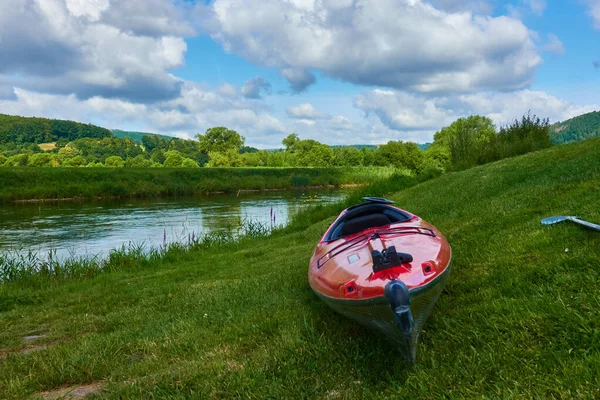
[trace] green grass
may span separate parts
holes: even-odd
[[[18,200],[71,198],[175,196],[204,194],[214,192],[234,192],[241,190],[287,189],[292,187],[340,185],[347,184],[365,184],[377,179],[390,176],[395,171],[390,168],[362,167],[350,168],[226,168],[176,169],[92,168],[41,168],[23,167],[21,168],[0,168],[0,203]]]
[[[98,275],[92,279],[0,285],[0,397],[21,398],[58,387],[98,382],[104,390],[94,396],[110,398],[357,398],[600,398],[600,234],[569,224],[541,226],[541,217],[573,213],[592,221],[600,221],[600,140],[590,140],[513,158],[423,182],[405,182],[406,189],[391,195],[398,205],[422,216],[444,232],[454,249],[454,268],[448,285],[421,336],[417,364],[410,369],[384,339],[333,313],[312,294],[307,282],[307,264],[315,244],[334,217],[332,208],[315,208],[291,226],[268,238],[246,238],[234,244],[210,246],[191,251],[173,251],[156,261]],[[44,350],[21,353],[32,344],[49,346]],[[25,335],[47,335],[25,345]]]

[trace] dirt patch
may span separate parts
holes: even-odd
[[[51,391],[41,392],[36,397],[48,400],[69,399],[74,399],[83,398],[89,394],[101,392],[101,385],[98,381],[94,383],[85,385],[75,385],[61,388]]]
[[[48,143],[43,143],[38,145],[39,148],[44,151],[50,151],[55,149],[56,147],[56,142],[50,142]]]

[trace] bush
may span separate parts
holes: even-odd
[[[63,161],[62,165],[68,167],[80,167],[84,166],[88,163],[87,162],[84,157],[79,155],[75,157],[66,159]]]
[[[54,162],[58,165],[58,161],[55,155],[50,153],[38,153],[30,156],[28,160],[28,166],[35,167],[43,167],[56,166],[52,164]]]
[[[166,158],[164,163],[164,167],[171,168],[178,168],[182,166],[182,163],[184,159],[178,152],[168,152],[170,153]]]
[[[186,168],[198,168],[200,167],[198,163],[195,161],[189,158],[186,158],[182,161],[181,166],[181,167]]]
[[[4,164],[6,166],[11,167],[26,166],[28,162],[28,155],[26,154],[18,154],[8,158]]]
[[[122,167],[124,166],[124,162],[122,158],[118,156],[111,156],[106,158],[104,164],[108,167]]]

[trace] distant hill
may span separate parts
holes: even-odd
[[[420,150],[424,151],[428,149],[430,147],[431,143],[427,142],[429,143],[417,144]]]
[[[169,141],[174,138],[171,136],[157,134],[142,132],[124,131],[116,129],[111,130],[113,136],[122,139],[126,137],[131,138],[134,142],[141,143],[144,136],[151,135],[155,135]]]
[[[359,144],[357,145],[333,145],[329,147],[334,148],[353,147],[359,150],[363,148],[372,149],[376,149],[380,146],[374,145]]]
[[[556,123],[551,126],[551,131],[550,135],[553,143],[559,144],[587,139],[600,136],[600,111],[596,111],[590,113],[584,114],[565,121]]]
[[[15,116],[0,114],[0,144],[12,143],[21,144],[34,143],[36,144],[54,142],[61,140],[71,141],[83,138],[102,138],[111,136],[111,132],[107,129],[93,125],[64,120],[59,120],[43,118]]]

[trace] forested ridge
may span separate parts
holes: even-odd
[[[565,121],[556,123],[551,126],[551,139],[554,144],[559,144],[587,139],[600,136],[600,111],[595,111],[575,117]]]
[[[60,141],[71,141],[83,138],[94,138],[99,139],[112,136],[111,132],[107,129],[93,125],[61,120],[31,117],[24,117],[0,114],[0,144],[6,144],[10,143],[21,144],[28,144],[32,143],[36,144]]]

